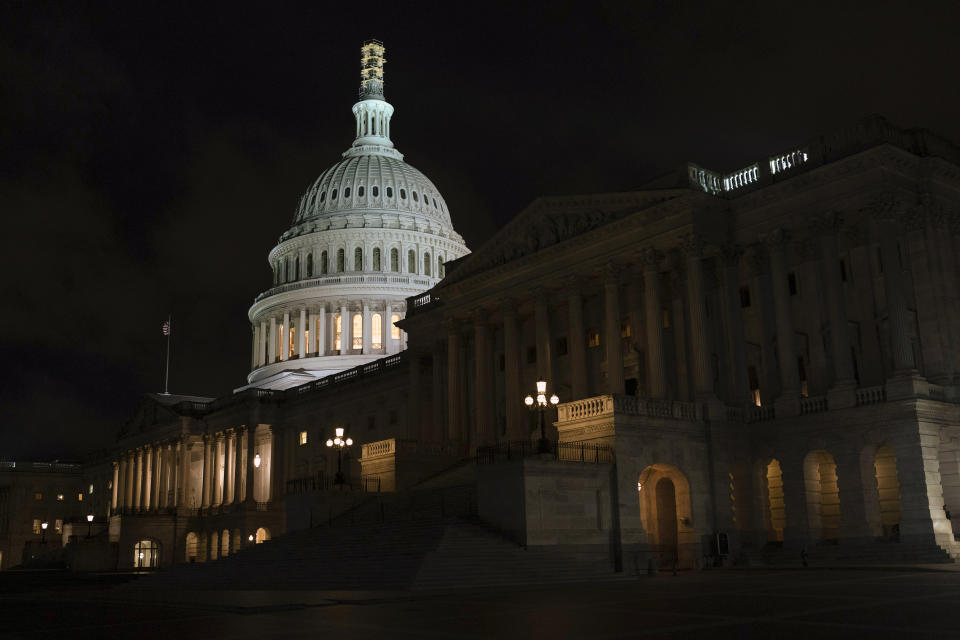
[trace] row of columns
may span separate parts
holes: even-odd
[[[326,248],[318,247],[311,249],[303,248],[297,253],[278,259],[274,266],[274,287],[309,278],[331,275],[349,275],[353,273],[375,273],[442,278],[444,274],[444,257],[442,253],[435,253],[436,249],[428,245],[424,246],[417,243],[402,243],[385,251],[378,246],[353,247],[361,250],[360,261],[356,260],[356,254],[348,254],[345,248],[331,242]],[[374,251],[380,251],[379,266],[375,264]],[[423,195],[422,207],[428,207],[427,196]]]
[[[310,309],[305,306],[294,312],[287,311],[280,316],[272,316],[254,324],[251,368],[255,369],[271,363],[285,361],[294,356],[301,358],[307,357],[359,353],[364,355],[397,353],[406,347],[406,333],[399,331],[399,337],[395,339],[393,330],[394,316],[398,322],[405,316],[399,304],[388,301],[375,305],[366,300],[361,302],[359,311],[352,309],[354,305],[346,301],[341,301],[335,311],[327,312],[325,306],[318,309]],[[361,344],[358,348],[353,345],[353,317],[358,314],[362,317]],[[380,316],[380,329],[377,333],[379,344],[374,342],[373,327],[375,314]],[[343,319],[340,324],[340,348],[337,348],[337,321]]]
[[[185,437],[173,442],[149,444],[126,453],[113,463],[112,504],[114,509],[145,511],[177,507],[205,508],[254,499],[255,482],[260,473],[269,473],[269,466],[265,466],[262,471],[254,465],[256,442],[255,434],[246,427],[193,439]],[[191,471],[191,453],[195,447],[201,447],[203,464],[199,487],[193,486]],[[270,492],[268,488],[265,495],[255,496],[268,501]],[[263,458],[269,461],[269,452],[265,450]]]

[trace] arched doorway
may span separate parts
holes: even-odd
[[[894,538],[898,537],[901,518],[900,489],[895,454],[891,447],[884,445],[878,448],[874,456],[874,465],[875,469],[882,530],[885,537]]]
[[[833,541],[838,540],[841,516],[836,464],[831,454],[823,450],[816,450],[807,454],[803,464],[810,536],[815,540]]]
[[[220,555],[222,557],[227,557],[230,553],[230,540],[231,538],[229,530],[226,529],[221,532],[220,543],[221,544]]]
[[[160,550],[159,545],[155,540],[149,539],[145,539],[136,543],[134,549],[134,568],[143,569],[153,569],[158,567]]]
[[[189,563],[192,562],[197,562],[199,559],[199,540],[198,535],[194,532],[188,532],[185,539],[185,561]]]
[[[260,544],[266,541],[270,541],[270,533],[268,529],[261,527],[256,530],[255,537],[255,543]]]
[[[233,531],[233,535],[232,539],[233,541],[233,545],[232,547],[234,554],[242,548],[242,536],[239,527]]]
[[[644,470],[638,477],[638,496],[642,521],[650,549],[662,566],[670,566],[675,562],[682,567],[694,567],[698,553],[696,547],[697,539],[693,524],[689,482],[684,474],[674,466],[666,464],[654,464]]]
[[[217,560],[219,556],[218,554],[219,548],[219,544],[218,533],[214,531],[210,534],[209,545],[209,560]]]
[[[784,538],[784,530],[786,522],[785,515],[785,504],[782,471],[779,461],[774,457],[765,467],[767,514],[767,536],[768,542],[777,543],[782,543]]]

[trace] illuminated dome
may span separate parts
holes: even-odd
[[[352,107],[356,121],[355,140],[341,160],[322,173],[300,199],[292,224],[268,256],[273,272],[273,287],[257,296],[247,315],[252,323],[253,344],[248,387],[287,388],[366,363],[405,348],[405,335],[392,324],[406,315],[406,299],[435,286],[444,275],[445,263],[469,253],[466,244],[453,228],[447,204],[434,184],[421,172],[405,162],[390,138],[390,120],[395,109],[383,97],[384,46],[373,39],[362,46],[360,100]]]

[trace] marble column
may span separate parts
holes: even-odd
[[[201,508],[205,509],[209,507],[211,503],[211,497],[212,457],[212,445],[211,438],[205,435],[203,438],[203,468],[201,484],[202,488],[202,495]]]
[[[130,509],[134,508],[135,477],[136,467],[136,453],[132,451],[127,453],[125,492],[124,508]]]
[[[616,265],[610,264],[605,268],[604,279],[604,338],[606,351],[607,369],[606,392],[612,394],[624,394],[624,386],[623,363],[621,342],[621,320],[619,294],[619,269]]]
[[[447,349],[448,370],[447,375],[447,407],[448,413],[447,426],[449,439],[455,441],[461,441],[465,439],[461,429],[461,423],[460,419],[461,409],[460,360],[460,344],[459,327],[455,320],[448,320]]]
[[[242,503],[246,498],[246,485],[245,480],[247,468],[247,457],[246,436],[247,430],[244,426],[236,430],[235,465],[235,475],[234,480],[236,489],[234,500],[238,503]]]
[[[644,293],[644,321],[646,333],[647,394],[653,398],[666,398],[666,378],[663,345],[663,320],[659,266],[664,256],[658,251],[649,247],[640,254],[643,265]]]
[[[307,323],[306,308],[301,306],[299,320],[297,324],[297,342],[298,354],[300,358],[304,358],[306,355],[306,341]]]
[[[141,503],[143,510],[150,510],[153,506],[151,500],[153,492],[153,466],[154,452],[152,446],[146,445],[144,453],[143,496]]]
[[[513,300],[508,299],[503,302],[504,350],[504,395],[506,406],[507,440],[523,440],[527,439],[526,428],[522,413],[523,407],[520,400],[523,396],[520,375],[520,341],[518,329],[516,306]]]
[[[326,355],[328,346],[326,338],[327,334],[327,313],[325,304],[321,304],[317,314],[317,319],[313,326],[316,333],[316,345],[317,353],[320,357]]]
[[[187,438],[182,438],[178,443],[178,466],[179,474],[178,478],[179,486],[176,495],[177,506],[191,508],[198,507],[193,498],[194,488],[191,480],[191,467],[192,459],[190,443]]]
[[[225,474],[225,437],[223,433],[218,433],[216,437],[213,451],[214,455],[213,472],[213,480],[212,505],[221,505],[223,501]]]
[[[535,293],[535,318],[537,379],[548,381],[548,391],[553,393],[556,381],[552,379],[552,372],[550,322],[548,305],[547,292],[541,289]]]
[[[322,336],[322,332],[318,332],[318,314],[312,311],[308,314],[307,323],[307,329],[305,337],[306,349],[307,354],[313,354],[322,355],[322,353],[318,353],[317,345],[319,336]]]
[[[251,358],[251,370],[258,368],[258,350],[260,342],[260,336],[259,338],[260,329],[259,325],[254,324],[253,329],[253,342]]]
[[[815,220],[811,229],[820,236],[820,244],[824,283],[824,295],[830,332],[830,343],[833,365],[833,380],[828,393],[828,401],[831,409],[855,406],[856,382],[854,378],[848,324],[841,278],[841,270],[837,234],[840,221],[836,214],[829,214]]]
[[[261,321],[259,328],[257,354],[256,360],[257,362],[257,366],[264,366],[267,362],[268,327],[266,321]]]
[[[143,459],[143,449],[137,449],[136,454],[134,489],[134,498],[133,505],[135,509],[140,510],[143,503],[143,468],[144,464]]]
[[[687,270],[687,293],[689,302],[688,325],[690,330],[691,352],[695,392],[699,399],[713,394],[709,354],[709,338],[707,330],[703,268],[702,262],[703,254],[703,244],[700,238],[692,234],[686,238],[683,248],[685,253]]]
[[[280,360],[285,361],[289,358],[290,330],[290,315],[288,311],[283,314],[283,318],[280,336],[281,340],[280,349]]]
[[[351,335],[352,319],[346,302],[340,302],[340,309],[341,344],[340,353],[342,355],[349,354],[352,347],[351,342]]]
[[[492,349],[490,343],[490,331],[486,312],[482,309],[476,309],[473,315],[474,332],[475,388],[475,411],[476,421],[473,442],[477,446],[490,443],[495,439],[493,405],[494,399],[492,389]]]
[[[236,436],[236,431],[231,431],[228,436],[226,442],[225,467],[225,496],[223,500],[223,504],[232,504],[235,499],[236,488],[235,483]]]
[[[255,491],[255,487],[257,476],[257,469],[254,465],[254,461],[256,450],[256,432],[255,427],[251,426],[246,429],[246,446],[247,452],[246,473],[244,481],[245,489],[245,500],[250,503],[254,503],[256,496]]]
[[[383,337],[384,350],[386,354],[390,354],[395,353],[396,347],[392,338],[392,305],[388,300],[385,304],[385,307],[383,325],[384,336]]]
[[[572,400],[587,398],[589,393],[587,378],[586,351],[586,336],[583,317],[583,300],[579,279],[572,279],[568,284],[568,346]],[[518,415],[517,420],[522,424],[523,416],[519,411],[523,408],[518,405],[517,410]],[[512,392],[520,394],[519,386]],[[517,352],[517,358],[520,354],[518,345]]]
[[[733,404],[737,406],[745,406],[751,401],[746,359],[745,333],[740,301],[740,288],[739,269],[740,259],[743,253],[742,247],[729,245],[723,248],[723,296],[726,319],[727,350],[728,364],[732,369],[731,382],[728,392]]]
[[[271,317],[270,322],[268,346],[268,353],[269,363],[274,363],[277,359],[278,333],[277,335],[276,321],[276,317]]]
[[[362,352],[365,356],[371,353],[371,337],[372,323],[370,307],[368,301],[364,300],[362,304]]]
[[[794,340],[794,333],[791,314],[785,252],[786,234],[778,229],[766,238],[769,253],[777,336],[777,349],[781,381],[781,394],[775,404],[778,417],[797,415],[799,411],[799,381]]]
[[[115,511],[119,506],[118,498],[119,494],[119,477],[120,473],[119,469],[120,465],[116,460],[112,464],[112,473],[113,471],[111,488],[112,494],[112,507]]]

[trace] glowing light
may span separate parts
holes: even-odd
[[[527,406],[532,406],[534,403],[534,398],[529,395],[525,397],[524,401]]]
[[[88,523],[92,523],[94,519],[94,515],[92,514],[87,514],[86,518],[88,522]]]
[[[248,537],[249,542],[254,540],[254,536],[255,535],[251,534]]]
[[[342,438],[344,435],[344,428],[335,428],[335,433],[338,438]]]
[[[543,393],[539,393],[536,399],[538,404],[543,405],[547,404],[546,403],[546,397]]]
[[[348,446],[352,446],[353,442],[354,441],[350,438],[347,438],[346,441],[346,445]]]
[[[44,531],[49,527],[48,522],[42,522],[41,527]]]
[[[329,439],[326,442],[326,446],[331,447],[334,445],[333,440]]]
[[[259,454],[255,454],[253,462],[255,468],[259,468],[261,464],[261,457]]]
[[[545,394],[547,382],[545,381],[537,381],[536,386],[538,394]]]
[[[557,405],[560,401],[558,396],[556,394],[552,394],[550,398],[550,403],[553,405]]]

